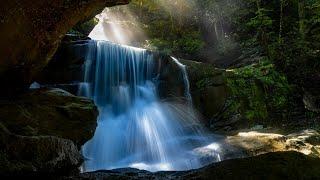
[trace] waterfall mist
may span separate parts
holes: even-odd
[[[158,69],[154,59],[153,54],[148,51],[141,49],[118,45],[104,41],[90,41],[84,68],[85,76],[84,82],[80,84],[79,94],[93,99],[99,110],[98,125],[93,138],[82,146],[82,153],[85,159],[83,166],[83,171],[87,172],[105,169],[113,169],[117,168],[130,167],[152,171],[171,170],[184,170],[198,168],[211,162],[220,160],[217,148],[213,148],[209,160],[202,157],[193,150],[212,144],[213,139],[206,134],[198,119],[198,118],[192,107],[187,103],[174,103],[161,101],[158,96]],[[185,68],[177,59],[174,59],[184,73],[186,73]],[[192,99],[188,87],[186,89],[187,99]],[[184,86],[189,86],[187,80]]]

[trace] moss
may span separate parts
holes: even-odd
[[[242,114],[244,117],[252,122],[256,120],[266,120],[269,116],[269,112],[276,111],[285,111],[288,106],[291,90],[290,86],[287,81],[286,77],[282,74],[276,71],[273,64],[267,61],[262,61],[260,63],[236,69],[228,70],[227,77],[227,82],[228,90],[231,96],[229,98],[227,103],[230,108],[229,111]]]

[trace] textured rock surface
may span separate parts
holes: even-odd
[[[223,180],[226,179],[280,179],[316,179],[320,178],[320,159],[306,156],[296,152],[278,152],[276,153],[270,153],[254,157],[239,159],[228,160],[210,165],[201,169],[181,172],[161,172],[153,173],[131,169],[122,169],[110,171],[103,171],[99,172],[82,174],[78,176],[70,177],[65,179],[211,179]]]
[[[40,0],[6,0],[1,1],[0,14],[0,28],[1,36],[0,55],[1,59],[0,64],[0,81],[7,85],[1,88],[1,95],[6,94],[12,94],[28,86],[34,75],[40,71],[49,61],[53,55],[65,33],[80,21],[84,21],[89,19],[100,12],[104,7],[128,3],[130,0],[50,0],[46,1]]]
[[[65,91],[57,89],[38,89],[25,94],[13,100],[0,102],[0,111],[1,123],[11,132],[18,135],[27,136],[36,136],[49,135],[72,140],[79,147],[93,136],[96,125],[96,120],[98,113],[96,106],[94,105],[92,101],[85,98],[74,96]]]
[[[226,83],[225,71],[221,69],[215,68],[213,65],[186,60],[181,60],[181,62],[187,66],[188,76],[189,74],[190,88],[195,106],[205,117],[205,119],[210,119],[214,117],[218,113],[222,111],[226,100],[228,95]]]
[[[76,146],[71,140],[68,140],[51,136],[22,136],[10,133],[0,122],[0,144],[1,148],[0,153],[0,176],[17,176],[21,175],[25,176],[38,174],[37,175],[43,174],[56,176],[63,175],[67,175],[73,172],[78,172],[78,167],[82,161],[82,158]]]
[[[304,154],[320,158],[320,135],[318,131],[312,130],[305,130],[300,132],[291,134],[285,135],[274,133],[266,133],[254,131],[244,132],[239,133],[234,136],[228,136],[225,141],[229,144],[238,149],[240,149],[248,156],[254,156],[270,152],[285,151],[295,151],[300,152]]]
[[[35,80],[41,84],[68,84],[72,83],[76,81],[82,81],[83,77],[82,67],[84,63],[87,49],[86,43],[88,43],[88,40],[72,41],[68,41],[64,40],[60,45],[57,51],[49,63],[37,77]]]

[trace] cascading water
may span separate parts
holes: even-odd
[[[83,171],[87,172],[97,170],[130,167],[152,171],[169,170],[184,170],[198,168],[209,162],[202,162],[201,157],[193,150],[199,147],[208,146],[213,140],[208,136],[203,134],[203,130],[191,106],[187,106],[182,104],[164,102],[159,99],[157,93],[157,68],[152,53],[145,50],[141,49],[118,45],[104,41],[90,41],[84,69],[85,75],[85,82],[81,83],[79,94],[93,99],[99,109],[98,125],[93,138],[82,147],[82,153],[85,159],[83,166]],[[219,161],[219,155],[215,152],[216,148],[214,146],[212,154],[212,161]],[[188,99],[192,99],[187,86],[187,90],[186,94]],[[176,62],[181,64],[176,58]]]
[[[179,60],[174,57],[171,57],[174,62],[181,68],[183,74],[183,78],[185,86],[185,96],[187,99],[190,105],[192,105],[192,97],[190,91],[190,86],[188,74],[186,68],[187,67],[180,62],[179,61]]]

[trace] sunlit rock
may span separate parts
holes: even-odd
[[[245,132],[241,132],[234,136],[228,136],[226,140],[227,143],[243,150],[248,156],[252,156],[262,154],[269,152],[284,151],[297,151],[307,155],[311,155],[313,156],[320,157],[320,147],[317,139],[319,139],[320,135],[317,131],[313,130],[307,130],[292,134],[287,135],[283,135],[274,133],[264,133],[255,131]]]

